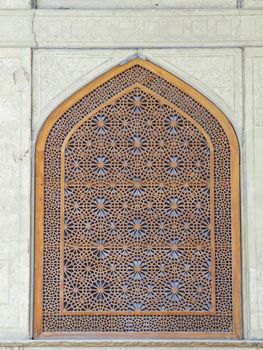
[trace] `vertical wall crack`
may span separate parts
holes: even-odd
[[[37,39],[37,36],[35,30],[35,24],[36,10],[33,10],[32,20],[31,25],[33,36],[36,48],[38,48],[39,47]]]

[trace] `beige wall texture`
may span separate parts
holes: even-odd
[[[160,350],[166,347],[202,348],[227,347],[262,348],[263,342],[263,180],[263,0],[159,0],[124,1],[110,0],[0,0],[0,161],[1,165],[0,180],[1,187],[0,206],[0,349],[46,348],[99,347],[104,350],[112,346],[122,349],[128,347],[140,349],[150,346]],[[43,123],[54,108],[74,92],[107,70],[137,56],[149,60],[168,70],[199,90],[217,105],[228,116],[236,131],[239,140],[241,153],[242,273],[244,341],[185,341],[149,342],[149,340],[129,342],[96,340],[63,341],[59,340],[41,341],[32,340],[32,314],[34,211],[34,146],[37,135]]]

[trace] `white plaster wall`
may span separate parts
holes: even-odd
[[[25,11],[7,11],[8,15],[12,12],[20,18],[26,18],[25,25],[14,18],[14,31],[10,31],[0,24],[0,29],[5,31],[7,37],[0,36],[1,45],[12,46],[19,46],[19,34],[26,48],[0,48],[0,160],[1,168],[0,183],[1,187],[0,206],[0,339],[10,340],[9,346],[20,348],[38,346],[34,343],[14,343],[12,339],[27,339],[30,335],[30,323],[29,319],[30,307],[30,221],[33,217],[33,206],[30,194],[31,173],[34,174],[31,159],[31,125],[33,143],[42,124],[53,109],[74,92],[107,70],[120,63],[137,55],[150,60],[175,74],[198,89],[222,109],[232,122],[239,138],[242,155],[241,165],[243,272],[244,330],[246,338],[263,339],[263,333],[263,214],[263,184],[262,180],[263,168],[263,48],[246,48],[243,56],[240,48],[228,48],[232,45],[227,33],[232,32],[235,41],[241,31],[243,45],[250,45],[247,38],[263,36],[260,31],[255,29],[263,28],[257,10],[248,13],[251,19],[239,23],[234,12],[228,12],[220,17],[224,31],[219,45],[226,48],[202,48],[207,38],[216,45],[208,34],[216,28],[213,21],[207,26],[204,15],[211,21],[210,12],[205,11],[199,16],[198,12],[182,13],[185,25],[181,39],[184,46],[196,44],[200,48],[140,49],[136,48],[142,37],[126,37],[126,44],[132,49],[85,49],[89,44],[85,36],[81,36],[81,25],[77,31],[75,24],[79,21],[78,12],[66,16],[66,11],[52,11],[53,15],[58,12],[58,17],[50,18],[47,11],[40,13],[35,25],[36,33],[32,31],[34,19]],[[154,38],[161,38],[155,20],[159,15],[155,12],[154,23],[143,33],[152,40],[145,46],[158,46]],[[29,6],[28,0],[0,0],[0,8],[25,8]],[[31,107],[31,51],[29,47],[33,39],[36,47],[39,39],[41,44],[49,49],[33,49],[33,80],[32,90],[33,98]],[[244,7],[261,7],[263,0],[244,0]],[[151,8],[154,2],[142,0],[139,5]],[[105,47],[104,39],[91,38],[96,40],[96,46]],[[212,8],[216,2],[231,4],[231,0],[217,0],[209,4]],[[7,40],[9,33],[15,33],[15,40],[11,42]],[[250,345],[243,345],[246,350],[251,346],[260,348],[260,342]],[[160,6],[168,6],[172,1],[159,1]],[[73,41],[83,49],[70,49]],[[188,6],[191,2],[197,4],[203,0],[189,0]],[[116,47],[113,35],[109,44]],[[49,344],[39,344],[39,349],[44,349]],[[129,3],[125,0],[120,5],[124,7]],[[103,11],[101,11],[100,23],[103,23]],[[173,37],[169,39],[169,46],[173,45]],[[231,27],[226,26],[228,22],[231,15]],[[124,46],[124,38],[117,46]],[[86,5],[91,5],[93,0],[87,0]],[[176,18],[171,18],[176,29]],[[39,0],[38,4],[44,4],[45,0]],[[175,30],[173,35],[182,35]],[[76,4],[80,4],[82,0],[76,0]],[[233,31],[233,23],[238,25]],[[155,350],[163,347],[155,345]],[[213,349],[211,343],[207,349]],[[73,29],[74,38],[70,37]],[[5,10],[1,15],[5,18]],[[58,344],[51,345],[54,349]]]
[[[24,338],[28,337],[29,293],[30,289],[29,280],[30,225],[30,171],[31,107],[30,73],[31,69],[31,54],[29,49],[0,49],[0,167],[1,171],[0,182],[1,193],[0,200],[0,338]]]
[[[0,9],[29,9],[31,6],[31,0],[0,0]]]
[[[246,86],[245,95],[246,117],[246,130],[245,134],[246,146],[246,153],[247,195],[248,206],[247,227],[247,241],[243,243],[248,245],[248,278],[250,294],[250,299],[251,337],[263,338],[263,217],[262,213],[263,209],[263,118],[263,106],[262,102],[263,96],[263,49],[247,49],[245,52],[245,76]]]
[[[254,8],[263,9],[263,0],[244,0],[244,6],[245,8],[249,8],[253,9]]]

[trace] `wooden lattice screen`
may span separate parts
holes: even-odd
[[[36,238],[35,271],[35,336],[63,335],[120,335],[141,337],[146,334],[155,337],[241,337],[240,306],[239,179],[239,153],[237,140],[231,125],[221,111],[195,90],[167,72],[146,61],[136,60],[115,68],[82,89],[57,108],[47,120],[39,135],[36,153]]]

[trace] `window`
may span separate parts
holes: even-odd
[[[239,211],[239,151],[237,139],[231,125],[221,111],[197,91],[169,73],[147,61],[136,59],[124,65],[116,67],[79,91],[56,109],[47,120],[39,135],[36,153],[36,241],[35,264],[35,336],[120,335],[140,337],[147,333],[153,338],[168,337],[239,338],[241,334]]]

